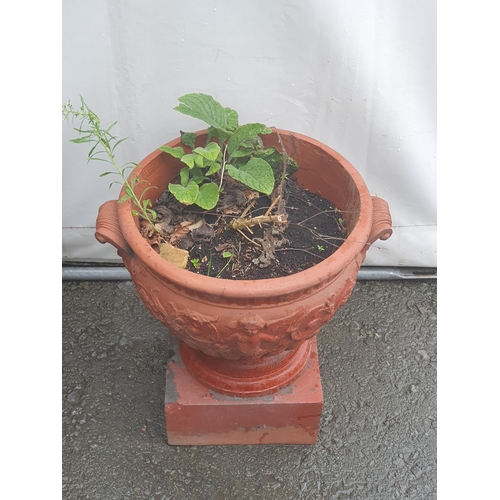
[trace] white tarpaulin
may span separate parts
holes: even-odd
[[[204,92],[239,113],[241,123],[258,122],[308,135],[328,145],[347,158],[362,175],[371,193],[387,200],[393,218],[394,234],[388,241],[378,243],[369,251],[364,265],[436,267],[436,1],[427,0],[309,0],[255,0],[247,3],[226,0],[146,1],[88,0],[63,3],[63,100],[78,104],[80,94],[106,125],[118,120],[114,133],[127,138],[117,155],[120,162],[138,161],[164,143],[178,136],[180,130],[194,131],[205,127],[203,123],[174,111],[178,97],[191,92]],[[68,143],[76,134],[68,123],[63,121],[63,258],[71,260],[118,260],[114,247],[100,244],[93,238],[98,207],[109,199],[118,199],[118,185],[109,190],[107,178],[99,178],[105,164],[85,161],[89,146]]]

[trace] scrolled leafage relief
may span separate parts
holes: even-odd
[[[234,320],[229,323],[228,327],[224,329],[226,339],[231,344],[233,354],[239,357],[261,356],[271,352],[275,353],[283,351],[293,343],[287,333],[290,328],[303,314],[303,307],[296,312],[288,317],[283,317],[277,320],[266,321],[258,314],[252,311],[246,313],[237,320]]]
[[[160,299],[162,292],[156,287],[151,285],[151,279],[135,281],[136,287],[145,305],[157,319],[167,326],[172,334],[191,347],[212,356],[236,359],[247,357],[260,356],[271,353],[275,354],[284,350],[298,348],[302,342],[317,335],[323,325],[329,321],[337,310],[345,304],[357,280],[351,278],[346,279],[344,286],[340,292],[330,295],[324,303],[310,310],[300,306],[290,315],[267,321],[256,311],[247,311],[236,319],[221,318],[217,315],[204,315],[186,308],[177,306],[175,302],[165,302]],[[145,277],[144,273],[138,273]]]
[[[159,288],[151,285],[151,279],[134,281],[139,294],[148,310],[169,329],[170,333],[184,342],[190,347],[216,357],[222,356],[228,359],[237,359],[241,357],[241,353],[234,349],[230,342],[221,337],[217,325],[220,321],[218,315],[205,315],[184,307],[180,307],[174,302],[167,302],[160,299],[164,294]],[[141,266],[139,273],[144,279],[147,275]]]
[[[172,302],[163,303],[157,298],[162,293],[157,289],[146,289],[140,285],[136,285],[141,296],[147,307],[158,320],[168,327],[170,333],[187,344],[188,346],[212,356],[221,356],[230,359],[236,359],[241,356],[235,356],[232,351],[226,340],[221,339],[216,325],[220,318],[215,315],[209,316],[183,308],[179,308]]]
[[[344,287],[338,292],[329,296],[325,302],[305,314],[296,324],[290,332],[291,338],[297,341],[303,341],[312,338],[318,334],[322,326],[329,322],[333,316],[347,301],[356,282],[353,278],[347,279]]]

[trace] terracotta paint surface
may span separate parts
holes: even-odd
[[[187,370],[198,380],[203,384],[221,393],[234,396],[251,397],[270,394],[288,385],[300,375],[311,355],[311,341],[306,341],[296,349],[287,351],[276,355],[270,355],[257,358],[252,358],[233,360],[228,360],[224,358],[209,356],[201,351],[195,350],[181,342],[180,353]]]
[[[168,443],[172,445],[213,445],[236,444],[314,444],[317,440],[323,400],[318,361],[316,342],[314,339],[311,343],[311,353],[304,369],[291,385],[276,392],[272,395],[247,398],[232,397],[217,393],[207,388],[192,377],[185,368],[178,350],[168,365],[165,404],[165,412]]]

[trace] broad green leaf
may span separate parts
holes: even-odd
[[[185,145],[191,148],[195,148],[195,141],[197,136],[196,133],[182,132],[181,130],[181,142]]]
[[[178,184],[174,184],[170,183],[168,186],[169,192],[181,203],[187,205],[193,204],[196,200],[199,192],[199,188],[197,184],[193,181],[189,181],[185,187]]]
[[[222,105],[209,95],[198,93],[191,93],[178,98],[180,104],[176,107],[174,109],[184,114],[201,120],[213,127],[224,132],[229,133],[226,112]]]
[[[198,195],[195,204],[206,210],[209,210],[215,207],[219,199],[219,194],[218,187],[215,183],[211,182],[200,186]]]
[[[183,187],[185,187],[187,184],[189,180],[189,174],[190,170],[188,167],[184,167],[186,168],[181,169],[180,174],[180,182]]]
[[[220,152],[220,148],[218,144],[213,142],[210,142],[205,148],[199,147],[193,150],[193,152],[198,154],[207,159],[207,160],[214,161],[216,160]]]
[[[215,162],[207,161],[207,165],[209,168],[207,172],[206,171],[206,176],[208,176],[212,175],[217,172],[221,169],[221,164],[217,162]]]
[[[274,147],[268,147],[268,148],[261,150],[255,152],[255,157],[265,159],[270,165],[273,170],[278,171],[282,166],[282,154]]]
[[[166,152],[170,154],[176,158],[181,158],[186,154],[183,148],[179,146],[174,148],[165,145],[160,147],[159,146],[159,150]]]
[[[207,180],[198,166],[195,166],[191,171],[191,180],[195,182],[199,185],[203,183],[203,182]]]
[[[268,134],[272,132],[269,128],[262,124],[256,123],[244,125],[238,128],[228,140],[227,149],[227,154],[231,157],[241,144],[248,140],[248,139],[253,138],[261,134]]]
[[[195,155],[191,153],[192,154],[187,154],[182,157],[181,160],[184,163],[191,169],[194,167],[195,161]]]
[[[212,139],[216,138],[220,140],[221,143],[223,143],[230,137],[231,133],[232,132],[223,132],[213,127],[209,127],[207,130],[207,144],[209,144]]]
[[[204,166],[204,161],[205,161],[204,157],[197,152],[195,152],[194,155],[195,165],[200,168],[203,168]]]
[[[247,157],[251,155],[255,152],[253,149],[249,150],[244,149],[235,150],[232,156],[234,158],[238,158]]]
[[[238,118],[239,120],[238,114],[236,111],[226,107],[225,109],[228,128],[230,131],[234,131],[238,126]]]
[[[269,164],[265,160],[257,158],[252,158],[249,162],[242,166],[237,168],[232,165],[227,165],[227,172],[230,176],[251,188],[268,195],[274,190],[274,174]]]
[[[268,147],[268,148],[261,150],[255,152],[255,157],[264,159],[268,162],[278,178],[281,176],[283,168],[283,156],[281,152],[275,147]],[[286,171],[289,175],[294,172],[299,168],[296,162],[291,157],[287,157],[286,160],[287,162]]]

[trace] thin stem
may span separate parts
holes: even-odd
[[[226,158],[227,144],[225,144],[224,147],[224,151],[222,157],[222,167],[220,176],[219,191],[221,190],[223,179],[225,168],[226,162]]]
[[[228,260],[227,262],[221,270],[217,275],[216,278],[219,278],[223,272],[229,264],[231,262],[232,258],[232,255]]]
[[[212,253],[210,249],[209,256],[208,267],[207,271],[207,275],[208,277],[210,276],[212,261]]]

